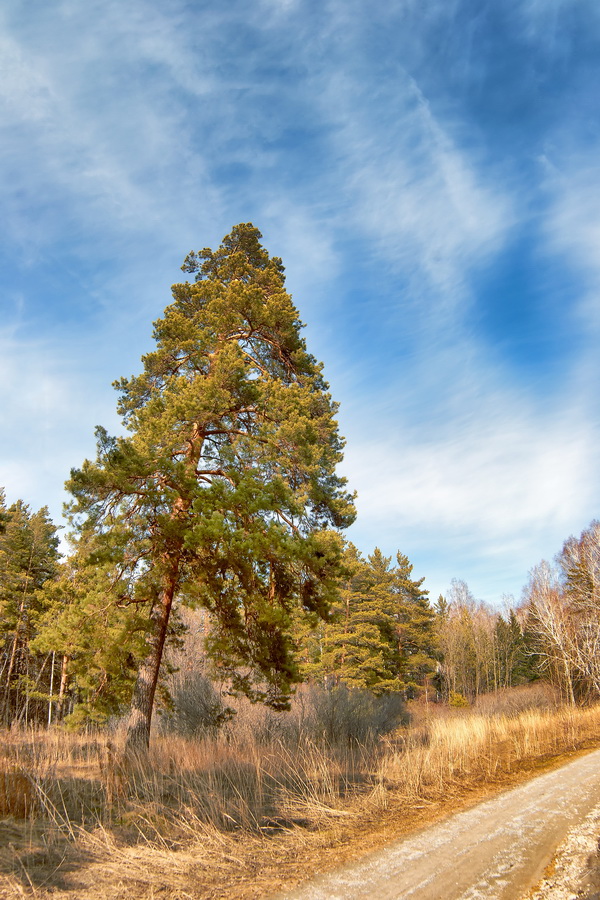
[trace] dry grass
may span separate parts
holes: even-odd
[[[115,742],[100,734],[86,737],[60,733],[4,732],[0,749],[0,899],[29,895],[42,898],[160,898],[261,897],[349,854],[368,847],[370,841],[392,837],[401,826],[452,807],[458,797],[490,783],[501,784],[519,771],[600,741],[600,706],[578,709],[554,708],[546,702],[527,702],[527,692],[504,694],[504,705],[497,697],[493,709],[451,711],[434,706],[413,708],[413,726],[400,728],[383,739],[331,744],[299,729],[273,734],[260,710],[243,710],[237,725],[224,734],[194,740],[159,735],[147,759],[124,760]]]
[[[551,710],[525,710],[513,716],[502,715],[488,716],[473,712],[450,718],[433,718],[427,727],[408,733],[398,746],[397,739],[389,742],[389,752],[385,754],[379,765],[379,776],[388,789],[409,800],[438,798],[449,792],[455,784],[487,782],[509,774],[526,762],[539,761],[576,750],[600,740],[600,705],[582,709],[562,708]]]

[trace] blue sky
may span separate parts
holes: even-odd
[[[0,286],[0,479],[11,502],[20,496],[36,509],[45,503],[59,522],[67,473],[94,452],[93,426],[118,429],[112,380],[140,371],[139,357],[151,347],[151,322],[162,313],[188,251],[218,244],[235,223],[251,221],[262,230],[268,251],[282,257],[310,350],[324,363],[347,444],[343,471],[358,494],[358,520],[347,534],[362,551],[406,552],[434,598],[455,578],[464,579],[477,597],[499,605],[504,594],[519,595],[530,568],[600,514],[599,334],[600,330],[600,6],[596,0],[406,0],[377,4],[360,0],[231,0],[225,5],[176,0],[5,1],[0,8]]]

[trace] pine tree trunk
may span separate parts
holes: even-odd
[[[153,632],[149,641],[149,654],[140,665],[134,690],[128,722],[125,749],[137,753],[148,751],[150,739],[150,728],[155,696],[167,633],[171,610],[176,587],[179,568],[178,558],[170,572],[165,577],[165,585],[160,597],[160,602],[153,616]]]
[[[64,704],[68,681],[68,671],[69,655],[63,654],[61,665],[61,675],[59,689],[57,718],[59,722],[63,719],[64,711]]]
[[[10,723],[11,714],[10,705],[11,683],[13,673],[16,663],[20,637],[25,615],[25,610],[33,559],[33,552],[35,545],[35,538],[30,549],[29,561],[23,588],[15,630],[13,642],[6,681],[6,686],[4,704],[4,723],[7,727]],[[15,717],[19,714],[17,704],[15,704]]]
[[[50,675],[49,696],[48,706],[48,710],[47,727],[50,728],[52,721],[53,702],[52,698],[54,685],[55,654],[55,651],[52,651],[52,655]]]
[[[10,725],[11,716],[10,701],[12,676],[15,665],[18,643],[18,631],[15,631],[8,666],[8,670],[6,676],[6,683],[4,695],[3,714],[3,721],[5,728]]]

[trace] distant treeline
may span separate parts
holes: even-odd
[[[406,556],[399,552],[393,562],[377,549],[366,559],[341,536],[355,518],[354,496],[336,470],[344,455],[333,402],[319,362],[308,352],[298,312],[285,288],[283,261],[264,250],[260,232],[249,223],[235,226],[218,249],[188,254],[182,268],[193,280],[172,285],[172,301],[154,324],[155,349],[143,357],[141,374],[115,382],[125,434],[116,438],[97,428],[97,457],[72,470],[68,482],[71,555],[61,562],[55,529],[45,508],[33,514],[23,502],[0,506],[0,720],[4,725],[100,722],[129,708],[127,747],[138,751],[148,747],[155,700],[169,704],[164,688],[174,650],[185,641],[183,609],[204,610],[204,636],[197,663],[232,694],[241,694],[277,710],[287,709],[295,685],[307,679],[411,698],[422,695],[460,705],[484,692],[540,677],[550,678],[572,704],[596,695],[600,688],[598,609],[598,525],[594,524],[578,539],[567,540],[555,571],[544,564],[534,571],[523,606],[498,614],[475,600],[461,581],[433,605]]]
[[[579,538],[568,538],[553,567],[545,561],[534,569],[519,606],[501,613],[474,599],[465,582],[454,580],[448,593],[431,604],[421,579],[413,579],[411,562],[400,552],[393,561],[377,549],[365,559],[351,543],[344,548],[345,577],[340,581],[326,618],[297,615],[292,631],[295,658],[303,681],[365,689],[376,695],[391,694],[466,705],[481,694],[543,678],[551,682],[571,704],[600,697],[600,524],[594,521]],[[73,725],[105,721],[108,716],[123,714],[130,703],[146,629],[144,613],[134,602],[124,602],[113,589],[118,580],[113,566],[98,560],[81,572],[76,557],[60,560],[56,530],[45,508],[33,513],[22,500],[7,506],[0,491],[0,696],[2,723],[43,726],[64,721]],[[209,611],[174,619],[167,640],[180,659],[191,622],[202,635],[188,645],[195,658],[186,660],[186,671],[210,672],[215,680],[224,678],[217,665],[208,663],[202,647],[214,637]],[[163,677],[170,673],[168,652]],[[166,706],[170,701],[163,690],[161,703]]]

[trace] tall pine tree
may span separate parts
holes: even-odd
[[[353,501],[334,469],[343,456],[333,403],[319,365],[307,351],[297,311],[285,289],[282,261],[269,255],[260,243],[261,233],[249,224],[236,226],[215,252],[209,249],[188,255],[183,267],[196,280],[173,286],[173,301],[155,325],[156,349],[144,357],[142,374],[119,381],[119,410],[131,435],[114,439],[98,429],[98,458],[73,471],[68,486],[74,497],[70,512],[82,533],[93,531],[97,542],[112,541],[112,561],[119,567],[121,597],[145,606],[149,617],[145,657],[139,665],[127,740],[131,747],[147,747],[154,699],[173,603],[180,598],[205,606],[213,616],[211,651],[235,688],[278,708],[286,705],[292,684],[300,678],[289,627],[297,607],[325,614],[336,583],[341,555],[341,540],[330,530],[346,527],[354,517]]]
[[[130,584],[121,578],[121,572],[111,559],[112,553],[94,551],[95,536],[90,535],[91,541],[80,541],[70,556],[60,567],[56,578],[45,585],[44,594],[45,611],[38,622],[38,633],[32,645],[39,651],[51,653],[57,664],[49,720],[60,720],[67,716],[70,725],[104,721],[108,715],[122,713],[129,702],[136,675],[136,662],[144,657],[145,647],[144,637],[150,624],[144,603],[130,603]]]

